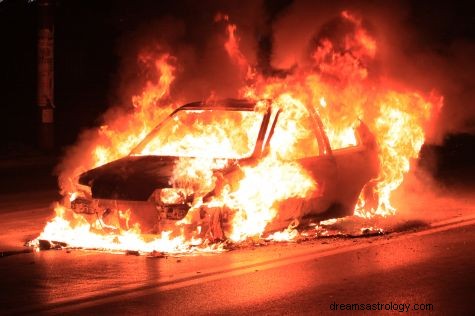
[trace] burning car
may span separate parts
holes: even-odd
[[[233,215],[233,204],[225,201],[223,192],[233,194],[243,177],[243,169],[252,168],[271,156],[284,163],[299,164],[315,184],[309,194],[303,196],[291,196],[284,200],[275,200],[272,204],[279,204],[276,216],[266,227],[268,231],[282,228],[294,219],[300,219],[315,216],[321,217],[351,214],[363,187],[378,174],[377,151],[375,139],[362,121],[355,131],[353,143],[346,148],[335,150],[331,148],[322,122],[313,107],[288,109],[277,102],[227,99],[228,100],[189,103],[177,109],[151,131],[128,156],[80,174],[78,193],[72,198],[71,207],[76,213],[97,216],[106,222],[106,218],[117,218],[116,223],[127,210],[131,214],[128,219],[138,223],[149,231],[156,232],[172,226],[190,216],[191,209],[196,211],[192,223],[205,226],[213,239],[224,239],[226,224]],[[257,182],[251,190],[264,190]]]
[[[186,64],[171,52],[145,48],[138,56],[140,65],[151,71],[142,90],[132,96],[130,106],[111,109],[100,128],[87,131],[58,167],[60,188],[64,199],[55,205],[55,215],[36,240],[61,241],[72,247],[126,251],[181,253],[222,250],[229,243],[211,242],[223,239],[235,243],[259,239],[284,241],[295,240],[300,234],[295,228],[297,224],[352,214],[364,218],[393,215],[397,212],[391,201],[392,194],[403,182],[433,125],[432,120],[443,104],[443,97],[436,92],[428,94],[384,76],[379,70],[379,43],[362,18],[348,11],[342,11],[338,17],[313,37],[303,60],[282,73],[264,72],[262,67],[251,62],[240,48],[238,29],[228,15],[217,13],[214,22],[224,24],[226,35],[222,43],[234,70],[228,79],[237,84],[235,88],[220,92],[219,85],[205,93],[214,96],[230,92],[242,99],[215,100],[191,103],[178,108],[178,98],[189,96],[184,82],[174,80],[183,73],[176,69]]]

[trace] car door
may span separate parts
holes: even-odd
[[[314,115],[311,115],[309,111],[305,109],[305,113],[299,112],[298,115],[285,115],[285,110],[279,110],[271,116],[269,125],[270,129],[265,145],[264,154],[274,153],[278,155],[281,160],[291,163],[296,162],[301,165],[310,177],[314,180],[316,187],[306,198],[294,198],[281,202],[279,206],[279,212],[270,229],[280,229],[294,219],[300,219],[308,215],[322,213],[331,205],[335,197],[337,173],[336,163],[332,155],[327,141],[324,140],[322,135],[321,122],[317,121]],[[288,140],[294,137],[293,142]],[[290,120],[298,120],[294,123]],[[285,141],[278,141],[283,138]]]

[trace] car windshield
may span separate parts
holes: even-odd
[[[155,128],[132,153],[132,155],[150,155],[192,157],[227,158],[243,158],[252,155],[256,145],[259,131],[263,118],[263,114],[256,111],[216,109],[192,110],[183,109],[176,112]]]

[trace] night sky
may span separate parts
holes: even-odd
[[[80,131],[88,127],[97,126],[101,121],[101,115],[110,106],[127,103],[121,90],[130,81],[137,80],[130,73],[133,50],[129,46],[140,42],[139,38],[145,33],[153,35],[154,30],[149,27],[154,22],[168,17],[184,22],[182,38],[199,47],[200,28],[193,28],[197,23],[202,24],[213,17],[221,3],[224,11],[228,10],[239,15],[241,11],[237,8],[241,2],[201,1],[199,6],[193,1],[182,1],[177,4],[172,1],[113,1],[57,0],[55,11],[55,72],[56,142],[58,148],[74,143]],[[24,0],[2,0],[0,4],[0,85],[2,117],[0,155],[8,155],[10,151],[23,147],[35,148],[37,139],[36,68],[37,2]],[[475,44],[475,11],[469,5],[453,1],[413,1],[402,4],[404,20],[408,30],[413,30],[421,46],[443,60],[451,60],[454,43],[463,43],[462,47],[469,47],[467,55]],[[269,1],[263,3],[263,11],[267,13],[267,23],[279,18],[293,5],[293,1]],[[459,109],[473,109],[473,101],[468,100],[473,94],[475,80],[471,80],[468,73],[460,73],[461,86],[456,89],[469,103]],[[255,29],[256,45],[270,45],[265,39],[269,28]],[[461,131],[465,132],[475,126],[475,120],[468,118]],[[381,6],[379,1],[363,1],[362,6]],[[470,58],[460,55],[468,60],[467,72],[471,69]],[[454,74],[455,82],[458,74]]]

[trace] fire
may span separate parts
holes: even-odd
[[[248,167],[244,168],[244,178],[239,183],[239,188],[235,191],[230,193],[225,196],[223,203],[229,207],[238,210],[232,221],[232,231],[229,238],[234,241],[241,241],[250,236],[259,236],[264,230],[267,224],[275,218],[278,212],[276,203],[293,197],[305,197],[313,190],[315,190],[315,185],[312,180],[297,163],[285,163],[271,156],[263,160],[255,167]]]
[[[228,37],[227,41],[223,44],[226,51],[239,66],[244,67],[248,66],[247,60],[242,53],[239,48],[239,38],[236,36],[237,26],[236,24],[228,23],[226,28]],[[221,13],[218,13],[215,17],[215,22],[226,21],[224,22],[229,22],[229,16]]]
[[[212,110],[188,110],[178,112],[174,118],[164,122],[157,134],[152,133],[153,140],[138,150],[134,149],[134,155],[164,155],[184,157],[237,158],[250,155],[255,143],[262,119],[262,115],[255,112],[245,112]]]
[[[212,220],[226,212],[230,212],[229,227],[224,228],[227,238],[236,243],[251,237],[260,237],[272,221],[297,219],[303,215],[299,203],[283,203],[290,200],[318,195],[320,187],[296,160],[304,157],[307,152],[318,147],[315,140],[308,137],[312,126],[311,108],[320,116],[332,151],[336,154],[372,140],[359,139],[354,129],[363,121],[375,136],[374,145],[378,149],[379,175],[368,183],[361,193],[354,211],[355,215],[365,217],[390,215],[396,212],[390,201],[392,192],[400,186],[411,165],[411,160],[417,157],[425,138],[425,129],[433,111],[441,106],[442,98],[434,94],[428,96],[407,87],[398,87],[386,78],[378,77],[369,66],[378,53],[377,42],[363,26],[360,18],[344,10],[339,18],[353,30],[339,39],[324,37],[315,40],[308,64],[299,66],[284,78],[266,77],[258,73],[240,50],[237,25],[230,22],[229,16],[219,13],[214,21],[226,24],[226,40],[223,47],[233,62],[246,71],[245,83],[239,93],[241,98],[258,101],[254,112],[228,112],[195,110],[185,111],[164,122],[151,141],[143,140],[161,120],[180,104],[169,100],[170,87],[175,79],[175,65],[178,61],[167,52],[155,57],[146,53],[138,60],[155,68],[158,80],[147,82],[142,92],[132,98],[133,108],[117,114],[98,130],[94,141],[89,148],[91,158],[81,160],[60,177],[63,193],[72,201],[81,194],[76,181],[81,172],[127,155],[160,155],[181,157],[174,166],[171,182],[174,188],[185,188],[183,192],[173,189],[161,191],[161,199],[182,200],[188,190],[195,193],[189,213],[173,227],[153,237],[143,237],[139,224],[129,223],[130,210],[119,210],[119,219],[112,223],[106,223],[98,218],[88,220],[68,210],[68,201],[56,207],[56,214],[38,238],[66,242],[69,246],[121,251],[134,250],[145,252],[159,251],[164,252],[223,251],[223,244],[208,244],[202,230],[204,224],[199,214],[205,206],[214,212],[207,215]],[[225,183],[215,171],[230,164],[232,160],[249,156],[252,152],[263,116],[269,104],[280,110],[280,117],[269,145],[269,152],[259,161],[240,168],[240,176],[232,179],[233,183]],[[295,222],[286,229],[268,236],[270,240],[283,241],[295,239],[298,235]],[[191,234],[184,231],[187,225],[194,225],[195,229]],[[214,189],[215,193],[211,199],[206,199],[206,194]]]
[[[381,107],[379,116],[374,125],[374,129],[379,137],[381,168],[381,172],[378,181],[374,190],[378,193],[377,204],[371,207],[366,207],[366,201],[361,197],[354,214],[364,217],[369,217],[373,214],[384,215],[394,214],[395,208],[391,206],[390,199],[391,192],[400,186],[403,180],[404,174],[408,172],[410,168],[410,158],[416,158],[424,141],[424,131],[422,126],[423,122],[427,121],[430,113],[432,104],[423,98],[418,94],[403,94],[391,91],[386,94],[378,101]]]
[[[126,230],[104,233],[104,224],[98,219],[91,224],[81,216],[70,212],[62,205],[56,205],[55,210],[56,214],[55,218],[46,225],[43,231],[37,239],[32,242],[32,246],[38,246],[38,240],[60,241],[66,243],[71,247],[77,247],[89,249],[113,251],[115,252],[136,251],[144,253],[160,252],[169,253],[211,252],[219,252],[223,251],[223,244],[217,244],[204,248],[199,246],[203,241],[199,239],[192,238],[187,240],[182,236],[171,237],[172,231],[163,231],[160,235],[148,239],[144,236],[140,234],[140,229],[136,226]]]
[[[164,98],[168,95],[170,86],[175,79],[174,74],[175,69],[172,65],[173,59],[169,54],[163,54],[154,61],[152,56],[146,55],[140,56],[141,63],[153,63],[156,70],[159,75],[157,82],[147,81],[146,85],[142,93],[133,97],[132,102],[134,109],[129,115],[119,116],[109,124],[101,126],[99,131],[101,140],[94,150],[94,158],[89,168],[96,167],[129,154],[134,147],[149,133],[154,126],[154,122],[164,118],[175,105],[171,104],[165,109],[156,110],[156,102]]]
[[[379,159],[381,171],[379,177],[370,182],[362,193],[355,211],[355,215],[366,217],[394,214],[395,210],[390,204],[390,194],[402,184],[404,174],[409,171],[410,160],[416,158],[425,139],[424,128],[433,112],[441,107],[443,98],[435,94],[427,96],[407,88],[401,89],[383,78],[378,81],[370,80],[369,68],[364,64],[376,55],[376,42],[363,27],[360,19],[345,11],[341,15],[343,23],[350,23],[355,31],[343,37],[343,49],[336,47],[329,38],[323,38],[318,42],[312,55],[313,63],[309,67],[300,69],[284,79],[267,78],[259,77],[257,82],[245,89],[243,95],[276,100],[284,98],[291,103],[313,104],[323,121],[332,149],[336,151],[340,149],[356,145],[358,141],[354,132],[354,128],[360,120],[366,122],[375,136],[379,151]]]

